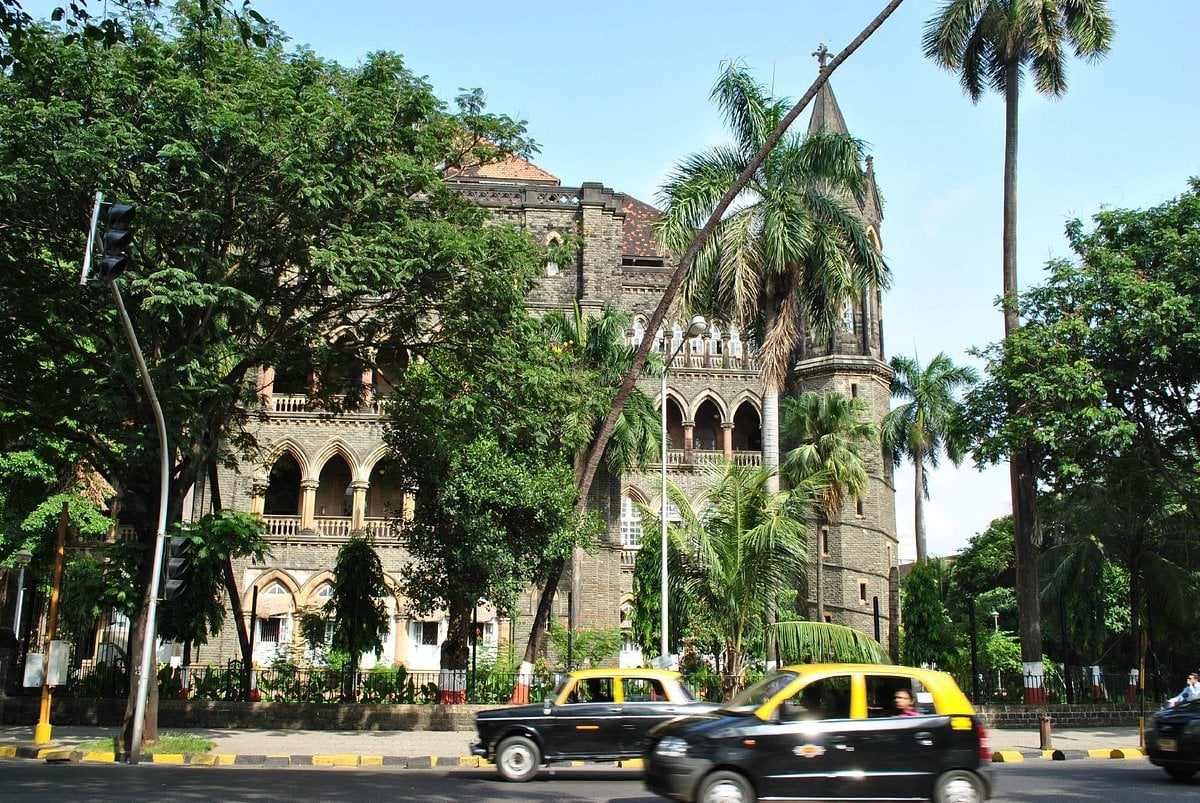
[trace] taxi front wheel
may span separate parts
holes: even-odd
[[[697,803],[753,803],[757,799],[753,788],[745,777],[735,772],[719,771],[711,774],[704,779],[697,798]]]
[[[541,760],[539,749],[531,739],[523,736],[513,736],[503,740],[498,747],[496,753],[496,766],[503,779],[514,782],[523,782],[532,779],[538,771]]]
[[[982,783],[973,773],[961,770],[954,770],[943,774],[935,781],[933,800],[937,803],[981,803],[984,799],[984,793]]]

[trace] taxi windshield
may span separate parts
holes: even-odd
[[[759,681],[748,687],[722,706],[721,711],[730,713],[745,714],[752,713],[778,692],[798,677],[797,673],[789,671],[777,670],[766,675]]]

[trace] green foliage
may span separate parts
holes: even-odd
[[[333,590],[324,610],[334,621],[332,645],[335,649],[345,650],[350,656],[352,670],[357,667],[359,658],[365,653],[381,651],[389,625],[384,599],[389,593],[380,559],[369,537],[353,536],[338,551],[331,583]]]
[[[772,624],[774,635],[778,642],[782,663],[842,662],[881,663],[892,663],[887,653],[879,643],[860,631],[847,627],[822,622],[787,621]]]
[[[564,662],[568,654],[568,634],[570,636],[573,667],[586,667],[603,666],[618,656],[622,645],[623,637],[621,628],[599,629],[577,628],[569,634],[567,628],[557,620],[551,620],[550,638],[557,654]]]
[[[932,558],[916,563],[903,582],[901,592],[901,616],[902,626],[901,649],[901,663],[915,666],[936,664],[944,668],[954,664],[956,653],[960,646],[959,639],[946,608],[945,602],[949,589],[949,570],[944,561]]]
[[[85,554],[71,560],[64,569],[59,605],[59,617],[58,628],[64,638],[78,640],[91,635],[104,609],[104,565],[91,556]]]
[[[785,398],[781,404],[781,429],[785,439],[797,445],[784,456],[780,469],[794,488],[817,499],[821,514],[829,521],[837,520],[845,498],[858,499],[867,489],[868,477],[861,450],[879,439],[877,428],[868,418],[870,411],[863,399],[851,399],[837,392],[822,394],[807,391],[798,398]]]
[[[678,488],[669,484],[669,498],[680,509],[682,525],[669,528],[671,548],[678,551],[681,570],[676,576],[683,596],[691,601],[691,628],[698,624],[720,635],[723,672],[730,678],[726,692],[739,683],[749,658],[746,647],[761,639],[769,604],[782,589],[793,588],[806,576],[806,526],[802,518],[808,511],[800,499],[787,492],[772,494],[767,490],[769,470],[724,463],[707,468],[708,492],[704,507],[698,511]]]

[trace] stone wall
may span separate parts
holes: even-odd
[[[1139,716],[1149,716],[1153,711],[1139,712],[1136,706],[1124,704],[1093,705],[1089,704],[1033,706],[1013,705],[986,705],[976,706],[990,727],[998,729],[1038,729],[1040,716],[1045,713],[1050,715],[1052,728],[1096,728],[1137,726]]]

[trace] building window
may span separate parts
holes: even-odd
[[[853,301],[847,300],[843,309],[843,325],[847,331],[854,331],[854,310]]]
[[[626,549],[635,549],[640,548],[643,535],[641,516],[640,512],[630,497],[626,496],[622,499],[621,518],[620,523],[621,529],[622,547]]]
[[[856,500],[856,514],[859,518],[864,516],[864,505],[861,498]]]
[[[418,646],[437,646],[439,642],[438,638],[439,628],[439,623],[435,621],[420,621],[411,623],[411,633],[412,641]]]
[[[265,619],[258,619],[258,641],[261,643],[276,643],[280,640],[281,624],[282,620],[279,616]]]
[[[851,383],[851,398],[853,399],[858,398],[858,383]]]
[[[828,528],[821,528],[821,552],[824,557],[829,557],[830,551],[830,536]]]
[[[860,603],[864,605],[868,602],[868,580],[859,580],[859,589]]]

